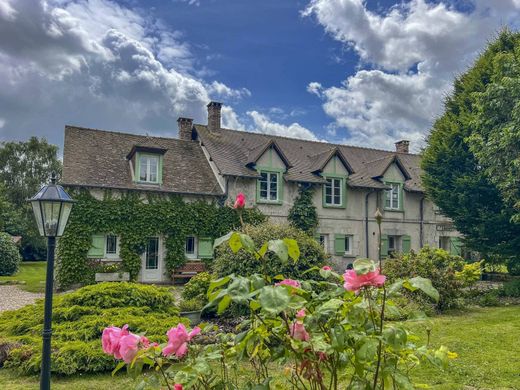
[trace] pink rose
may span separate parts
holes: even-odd
[[[307,341],[311,338],[309,334],[305,329],[303,322],[299,321],[297,321],[291,326],[290,330],[290,334],[294,339],[303,341]]]
[[[191,339],[193,337],[200,333],[201,329],[199,327],[195,327],[190,333],[187,332],[185,326],[181,323],[176,327],[171,329],[167,332],[168,340],[167,346],[163,350],[163,355],[168,356],[174,353],[177,357],[181,357],[185,355],[188,349],[188,343]]]
[[[183,390],[183,388],[182,384],[174,384],[174,390]]]
[[[299,318],[304,318],[306,315],[305,309],[303,309],[299,310],[296,314],[296,317]]]
[[[286,279],[279,282],[274,285],[276,286],[285,285],[299,288],[302,285],[296,280],[290,279]]]
[[[246,199],[244,194],[243,193],[239,193],[236,197],[236,199],[233,207],[236,209],[241,209],[245,207],[245,203]]]
[[[347,290],[352,291],[357,291],[364,286],[368,286],[381,287],[384,283],[386,279],[385,275],[381,275],[379,269],[362,275],[358,275],[354,270],[346,270],[343,276],[345,282],[343,287]]]
[[[331,271],[332,269],[330,266],[326,265],[327,266],[323,266],[322,269],[322,270],[327,271]]]
[[[131,333],[120,338],[120,347],[119,352],[123,361],[126,363],[130,363],[134,358],[137,354],[139,348],[139,344],[141,337],[132,333]]]
[[[121,359],[121,355],[119,353],[120,345],[120,341],[122,337],[129,334],[128,325],[124,325],[122,329],[114,326],[108,327],[103,330],[102,337],[102,345],[103,351],[107,354],[114,355],[117,359]]]

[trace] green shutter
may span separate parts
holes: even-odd
[[[456,237],[451,237],[450,240],[450,254],[454,255],[461,256],[461,252],[462,244],[460,238]]]
[[[213,240],[210,238],[199,238],[198,243],[198,253],[200,258],[202,259],[213,258]]]
[[[402,238],[402,252],[405,253],[409,253],[411,249],[411,239],[409,235],[403,235]]]
[[[163,157],[161,154],[158,159],[158,183],[161,184],[163,183]]]
[[[386,235],[381,235],[381,255],[383,258],[388,256],[388,236]]]
[[[335,244],[334,246],[336,255],[344,255],[345,253],[345,235],[336,234],[335,237]]]
[[[93,235],[92,236],[92,240],[91,247],[87,253],[87,257],[92,258],[102,258],[104,255],[105,236],[101,234],[95,234]]]

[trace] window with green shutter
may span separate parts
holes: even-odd
[[[409,235],[403,235],[401,244],[402,246],[402,252],[405,253],[409,253],[411,249],[411,239]]]
[[[92,258],[103,258],[105,251],[105,235],[101,234],[95,234],[93,235],[92,236],[92,241],[91,246],[87,254],[87,257]]]
[[[345,235],[343,234],[335,234],[334,252],[335,252],[336,255],[344,255],[345,253]]]
[[[202,259],[206,259],[213,258],[213,240],[210,238],[199,238],[198,241],[198,249],[199,257]]]
[[[459,237],[450,237],[450,254],[461,256],[462,252],[462,243]]]

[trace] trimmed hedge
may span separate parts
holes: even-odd
[[[8,276],[12,275],[17,272],[20,263],[22,259],[17,247],[13,242],[10,235],[6,233],[0,233],[0,276]]]
[[[125,282],[121,283],[103,283],[82,288],[74,292],[58,296],[54,300],[51,369],[56,374],[69,375],[84,372],[100,372],[112,370],[115,366],[114,358],[103,353],[100,339],[103,328],[112,325],[120,327],[127,323],[133,333],[146,333],[147,337],[159,342],[166,342],[166,330],[178,324],[181,320],[171,292],[165,288]],[[7,359],[3,362],[6,367],[16,368],[24,373],[34,374],[39,372],[41,361],[41,337],[43,318],[43,300],[35,304],[13,311],[0,314],[0,349],[9,349]]]

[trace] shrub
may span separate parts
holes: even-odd
[[[266,254],[265,260],[266,274],[272,277],[281,274],[288,278],[301,279],[307,279],[316,275],[311,272],[303,273],[314,266],[323,267],[326,256],[323,249],[316,240],[300,230],[287,224],[275,224],[267,222],[260,225],[254,226],[247,225],[241,230],[250,236],[254,242],[256,246],[260,247],[265,242],[276,239],[287,238],[296,240],[300,251],[300,258],[296,263],[291,260],[284,262],[271,251]],[[262,263],[257,260],[254,255],[242,249],[235,253],[226,245],[222,245],[216,249],[216,255],[213,264],[213,269],[218,276],[224,276],[232,273],[247,276],[256,273],[262,273]]]
[[[512,276],[520,276],[520,259],[516,258],[512,258],[514,259],[510,259],[507,264],[507,269],[508,273]]]
[[[499,292],[496,290],[489,290],[477,296],[477,298],[476,303],[480,306],[486,307],[499,306],[500,304],[499,296]]]
[[[193,299],[182,300],[179,305],[180,310],[184,312],[196,311],[200,311],[204,306],[204,302],[197,298],[191,298]]]
[[[19,265],[21,261],[21,256],[16,245],[13,242],[10,235],[6,233],[0,233],[0,276],[6,276],[13,275],[18,269]]]
[[[418,253],[412,252],[408,254],[401,254],[394,258],[385,261],[383,268],[384,272],[391,282],[400,279],[418,276],[430,279],[433,285],[438,291],[440,295],[440,299],[434,306],[436,310],[442,311],[448,309],[457,307],[458,303],[463,294],[464,281],[456,276],[456,272],[462,272],[464,268],[465,262],[461,257],[449,254],[446,250],[424,247]],[[410,297],[426,309],[428,305],[432,305],[431,301],[421,296],[414,295]]]
[[[165,288],[129,283],[102,283],[85,287],[74,292],[55,297],[53,315],[52,361],[51,368],[52,372],[67,375],[83,372],[98,372],[110,370],[115,367],[113,360],[103,354],[99,338],[104,327],[108,324],[121,327],[124,323],[159,342],[166,341],[165,330],[179,322],[178,310],[174,305],[174,299],[171,293]],[[41,334],[43,319],[43,301],[14,311],[2,313],[0,317],[0,345],[14,345],[9,351],[5,366],[19,369],[25,373],[38,373],[41,362]]]
[[[182,292],[182,298],[185,300],[198,299],[202,300],[203,304],[207,303],[207,291],[211,282],[212,278],[210,274],[206,272],[203,272],[198,274],[193,277],[186,283]]]
[[[502,287],[498,290],[499,295],[505,297],[509,297],[520,298],[520,279],[514,279],[512,280],[504,283]]]

